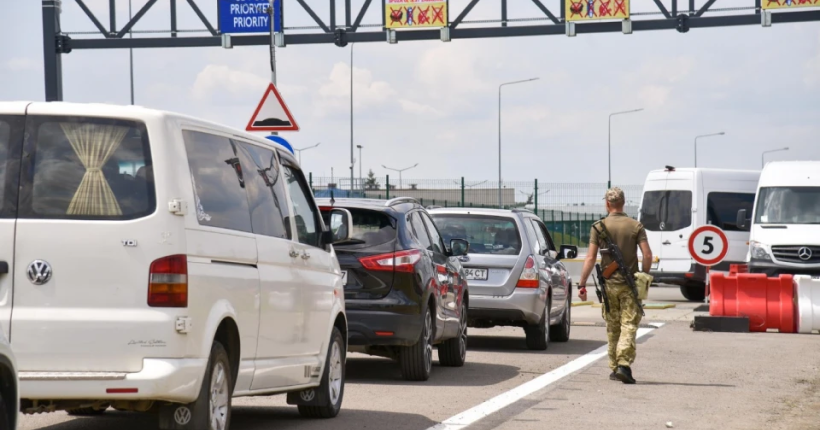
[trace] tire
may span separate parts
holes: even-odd
[[[526,342],[528,349],[538,351],[543,351],[548,349],[550,338],[550,330],[548,329],[549,311],[551,308],[551,297],[547,302],[541,319],[539,323],[525,328]]]
[[[199,396],[195,402],[190,405],[192,410],[189,428],[196,429],[224,430],[230,428],[231,410],[231,401],[233,389],[232,370],[227,352],[219,341],[214,341],[212,347],[207,369],[202,384]]]
[[[0,430],[9,430],[13,429],[12,424],[11,416],[9,415],[9,411],[7,411],[5,402],[0,393]]]
[[[550,326],[550,331],[549,336],[550,340],[557,342],[568,342],[570,338],[571,324],[571,301],[568,299],[560,324],[555,326]]]
[[[467,325],[467,307],[462,304],[458,337],[447,340],[438,346],[439,363],[443,366],[450,367],[462,367],[466,361],[468,328]]]
[[[679,288],[683,296],[688,300],[694,302],[703,302],[705,299],[705,286],[703,283],[691,282]]]
[[[327,394],[327,400],[325,404],[317,406],[299,405],[298,410],[301,416],[307,418],[316,418],[327,419],[336,417],[340,411],[344,395],[345,373],[345,359],[346,349],[344,340],[341,333],[338,328],[334,328],[332,332],[326,360],[325,369],[322,377],[322,381],[318,389]]]
[[[105,407],[97,409],[89,407],[87,408],[83,408],[67,409],[66,411],[68,415],[73,416],[97,416],[101,415],[105,413],[109,406],[105,404]]]
[[[414,345],[401,348],[399,358],[402,374],[405,380],[412,381],[425,381],[429,379],[432,368],[432,344],[434,335],[432,314],[429,308],[425,310],[421,334],[418,342]]]

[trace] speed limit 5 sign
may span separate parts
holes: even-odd
[[[700,264],[706,266],[712,266],[721,262],[727,254],[729,245],[728,240],[724,232],[718,227],[711,225],[707,225],[698,228],[693,232],[689,239],[688,246],[690,254],[695,261]]]

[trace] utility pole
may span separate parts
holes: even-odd
[[[353,42],[350,45],[350,170],[351,192],[354,190],[354,168],[355,164],[354,153],[354,130],[353,89]]]

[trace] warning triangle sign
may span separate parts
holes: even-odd
[[[299,127],[274,84],[271,83],[267,89],[246,128],[246,131],[299,131]]]

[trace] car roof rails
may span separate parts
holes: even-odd
[[[407,203],[416,204],[420,205],[420,203],[417,199],[410,197],[398,197],[389,200],[385,202],[385,207],[390,207],[399,204]]]
[[[535,213],[531,210],[526,208],[515,208],[511,210],[514,213],[529,213],[533,214]]]

